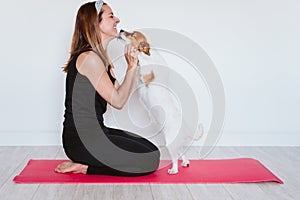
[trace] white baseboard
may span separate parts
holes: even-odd
[[[298,132],[275,133],[270,133],[260,132],[252,133],[244,132],[242,133],[230,133],[221,135],[221,136],[217,144],[217,146],[300,146],[300,133]]]
[[[277,133],[273,134],[269,133],[265,133],[245,133],[237,134],[239,133],[229,134],[223,134],[220,138],[216,145],[217,146],[300,146],[300,133],[289,133],[291,132],[281,134]],[[61,136],[61,132],[26,132],[22,133],[18,132],[0,132],[0,146],[39,146],[58,145],[62,144]],[[194,142],[192,146],[199,146],[204,142],[200,140],[201,141]]]

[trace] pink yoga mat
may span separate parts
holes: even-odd
[[[237,159],[209,160],[190,160],[190,167],[183,167],[179,165],[179,173],[174,175],[168,175],[167,173],[168,167],[160,169],[152,174],[146,176],[134,177],[121,177],[102,175],[93,175],[73,174],[69,173],[65,174],[56,173],[54,170],[57,165],[64,160],[30,160],[22,172],[13,179],[14,182],[19,183],[50,183],[54,184],[61,183],[72,183],[76,184],[81,183],[94,183],[109,184],[113,183],[122,184],[144,184],[148,183],[167,184],[180,184],[185,183],[189,184],[206,183],[234,183],[257,182],[275,181],[273,182],[284,183],[258,161],[250,158],[241,158]]]

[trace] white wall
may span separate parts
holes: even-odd
[[[183,34],[194,40],[204,48],[215,64],[223,80],[226,96],[226,119],[223,134],[218,145],[300,145],[300,95],[299,62],[300,40],[299,14],[300,2],[296,0],[265,0],[255,1],[245,0],[241,1],[235,0],[222,1],[218,0],[194,0],[185,2],[176,0],[163,0],[141,1],[137,0],[117,1],[108,1],[115,13],[121,20],[119,27],[125,28],[129,30],[148,27],[169,29]],[[64,89],[64,80],[65,74],[60,69],[67,61],[76,12],[79,7],[84,1],[77,0],[69,1],[48,0],[42,1],[28,0],[26,1],[5,1],[0,8],[1,45],[0,102],[0,145],[39,145],[60,144],[63,115]]]

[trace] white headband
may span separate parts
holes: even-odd
[[[98,15],[100,12],[104,2],[102,1],[104,0],[99,0],[95,2],[95,7],[97,11]]]

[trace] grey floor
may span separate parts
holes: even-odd
[[[257,159],[284,181],[284,184],[272,183],[274,182],[258,183],[230,184],[145,184],[141,185],[93,184],[16,184],[12,180],[24,167],[29,159],[66,159],[61,146],[44,146],[42,147],[0,147],[0,158],[1,162],[0,169],[0,200],[28,200],[32,199],[36,200],[59,199],[67,200],[76,199],[80,200],[105,199],[114,200],[125,199],[134,199],[141,200],[155,199],[159,200],[168,199],[176,200],[174,199],[187,200],[191,199],[216,200],[248,200],[246,199],[261,200],[277,199],[280,200],[300,200],[300,175],[300,147],[216,147],[206,159],[228,158],[249,157]],[[197,152],[197,147],[191,147],[188,153],[189,157],[193,159],[199,159]]]

